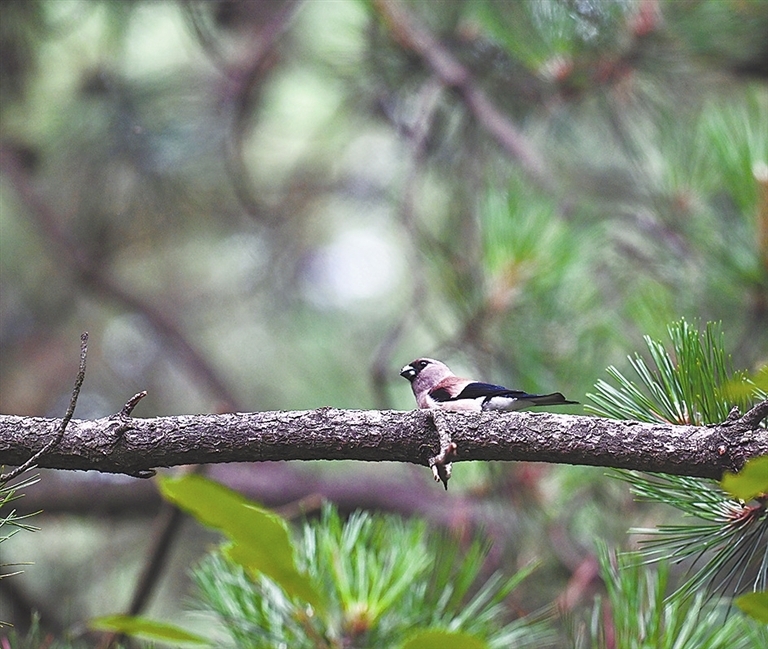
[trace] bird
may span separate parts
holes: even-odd
[[[437,409],[453,411],[513,411],[534,406],[564,405],[579,404],[575,401],[567,400],[562,393],[557,392],[549,394],[531,394],[497,385],[458,377],[441,361],[429,358],[419,358],[404,366],[399,374],[410,382],[419,409]]]

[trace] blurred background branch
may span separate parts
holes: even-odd
[[[210,364],[187,339],[177,324],[168,316],[166,311],[150,304],[133,295],[110,277],[109,270],[102,266],[103,260],[91,259],[85,250],[79,247],[67,231],[62,230],[59,225],[64,219],[59,216],[36,194],[17,157],[7,146],[0,146],[0,170],[11,183],[18,196],[24,201],[28,216],[33,219],[38,229],[56,251],[55,259],[60,260],[70,269],[77,284],[86,287],[108,300],[113,300],[129,311],[140,314],[154,329],[157,335],[168,341],[189,368],[189,375],[198,379],[215,398],[219,399],[223,410],[236,409],[235,401],[224,382]]]

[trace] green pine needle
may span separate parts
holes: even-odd
[[[685,596],[704,591],[732,596],[745,592],[765,590],[768,583],[768,511],[762,503],[745,503],[732,499],[713,481],[687,477],[663,475],[649,476],[637,472],[621,471],[614,476],[629,483],[633,492],[642,500],[665,503],[682,511],[684,516],[699,519],[700,523],[668,525],[647,529],[632,529],[633,533],[642,535],[640,556],[645,563],[666,560],[688,563],[688,578],[677,591]]]
[[[766,589],[768,582],[768,513],[765,502],[744,503],[729,496],[715,481],[682,476],[660,475],[650,476],[631,471],[616,471],[612,475],[629,483],[633,492],[641,500],[667,504],[681,511],[684,517],[699,519],[698,523],[667,525],[632,531],[644,535],[640,556],[645,563],[665,559],[688,563],[688,578],[677,593],[689,597],[704,589],[711,594],[732,595]],[[629,361],[639,380],[634,382],[612,366],[607,371],[615,384],[600,380],[595,387],[596,393],[588,395],[595,405],[587,408],[602,416],[651,422],[663,421],[678,424],[708,425],[723,422],[735,404],[744,413],[750,406],[750,402],[766,398],[766,393],[741,372],[734,372],[724,348],[723,335],[716,324],[708,322],[703,333],[682,319],[668,327],[672,348],[669,352],[662,342],[645,337],[650,362],[636,353]]]
[[[37,528],[21,521],[35,514],[18,515],[15,509],[7,510],[8,504],[24,495],[20,491],[30,487],[39,480],[38,476],[31,476],[12,484],[0,484],[0,543],[9,539],[21,530],[30,531],[36,531]],[[30,565],[27,563],[11,563],[7,564],[0,564],[0,580],[16,576],[23,572],[18,570],[9,572],[3,572],[8,568],[24,565]],[[0,629],[9,626],[8,622],[0,618]]]
[[[482,582],[481,573],[489,546],[478,541],[466,547],[428,533],[424,522],[403,520],[393,516],[376,516],[359,512],[342,521],[335,509],[325,507],[319,520],[307,523],[296,543],[297,559],[324,598],[323,611],[308,610],[291,601],[276,584],[266,577],[251,579],[241,568],[228,561],[220,552],[211,553],[194,572],[202,606],[217,618],[234,645],[261,648],[280,646],[334,649],[351,645],[362,647],[398,646],[418,628],[462,632],[484,640],[490,648],[550,646],[553,638],[545,620],[517,619],[509,623],[505,598],[533,569],[524,569],[510,578],[497,574]]]
[[[730,358],[724,351],[723,335],[716,323],[707,323],[703,334],[685,319],[668,326],[673,351],[669,353],[662,342],[644,336],[651,364],[638,354],[629,357],[628,361],[640,380],[636,383],[612,366],[606,370],[618,387],[600,379],[595,386],[596,392],[588,394],[594,405],[585,406],[588,410],[601,416],[650,422],[701,425],[720,423],[725,420],[734,404],[744,411],[749,408],[750,400],[765,398],[765,394],[748,378],[746,373],[732,371]]]
[[[573,643],[576,647],[638,649],[748,649],[763,645],[754,643],[768,637],[758,624],[742,616],[728,615],[727,608],[708,603],[703,591],[686,598],[682,593],[666,598],[669,578],[668,564],[662,563],[655,569],[643,569],[641,562],[631,554],[613,556],[603,544],[599,548],[600,572],[607,589],[607,601],[596,600],[589,627],[582,629],[580,642]]]

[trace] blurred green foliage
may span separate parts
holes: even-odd
[[[0,485],[0,543],[6,542],[21,531],[34,532],[37,528],[23,521],[30,516],[19,515],[16,510],[9,508],[10,503],[22,496],[21,490],[27,489],[35,484],[39,478],[32,476],[10,484],[6,483]],[[22,570],[8,570],[13,568],[17,568],[24,564],[17,563],[13,564],[0,563],[0,580],[6,579],[22,574]],[[12,626],[11,621],[0,616],[0,629]]]
[[[721,487],[732,496],[746,502],[768,494],[768,457],[753,458],[746,463],[742,470],[737,473],[726,472],[721,481]]]
[[[197,646],[201,645],[210,646],[209,642],[204,638],[174,625],[159,622],[140,617],[134,617],[119,615],[101,617],[91,621],[89,625],[92,629],[123,634],[152,643],[156,642],[174,646]]]
[[[206,525],[214,524],[227,537],[252,547],[250,553],[233,553],[231,546],[212,551],[194,571],[197,589],[197,608],[212,615],[218,626],[207,631],[210,645],[240,647],[417,647],[550,647],[556,639],[549,625],[553,612],[536,620],[519,619],[505,625],[504,597],[536,574],[530,566],[511,578],[482,574],[490,546],[476,541],[466,546],[442,536],[428,535],[423,523],[357,512],[343,522],[332,507],[324,507],[319,519],[308,522],[296,540],[288,542],[321,600],[315,606],[295,595],[294,578],[272,568],[270,561],[282,562],[285,546],[274,542],[268,529],[279,518],[269,513],[270,521],[251,521],[247,541],[242,538],[244,519],[233,515],[234,509],[265,514],[260,506],[196,475],[165,482],[164,491]],[[741,616],[728,615],[727,607],[713,604],[702,589],[667,595],[669,583],[668,563],[653,571],[629,553],[614,557],[603,543],[598,543],[600,573],[606,587],[606,600],[597,599],[591,612],[571,622],[572,646],[672,649],[752,648],[768,638],[766,629]],[[178,627],[118,616],[93,621],[90,626],[119,630],[136,637],[152,637],[163,642],[199,640]],[[739,606],[759,617],[760,602],[739,600]],[[211,518],[210,504],[222,502],[222,513]],[[255,565],[246,555],[263,557]]]
[[[472,637],[478,647],[549,646],[555,636],[542,621],[519,619],[510,622],[503,600],[532,573],[530,566],[511,577],[481,575],[490,546],[475,541],[464,548],[456,541],[428,533],[424,523],[357,512],[343,522],[333,508],[325,506],[319,519],[307,523],[294,545],[298,560],[321,596],[322,606],[313,608],[289,596],[280,579],[256,574],[229,553],[212,552],[194,572],[200,608],[211,613],[224,632],[226,646],[271,647],[285,645],[295,647],[354,647],[411,646],[420,630],[424,646],[436,646],[440,637],[457,647],[465,636]],[[265,542],[264,552],[274,549]]]
[[[600,556],[602,572],[606,581],[607,596],[605,600],[597,600],[590,625],[581,627],[582,634],[575,643],[576,647],[636,649],[729,649],[733,648],[756,649],[768,641],[768,629],[740,615],[731,615],[725,606],[713,606],[702,591],[691,597],[682,597],[679,593],[671,597],[667,596],[669,569],[663,565],[657,569],[648,569],[631,556],[625,555],[615,558],[603,546]]]

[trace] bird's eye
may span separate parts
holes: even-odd
[[[417,363],[419,369],[424,369],[429,363],[429,362],[425,360],[422,360]]]

